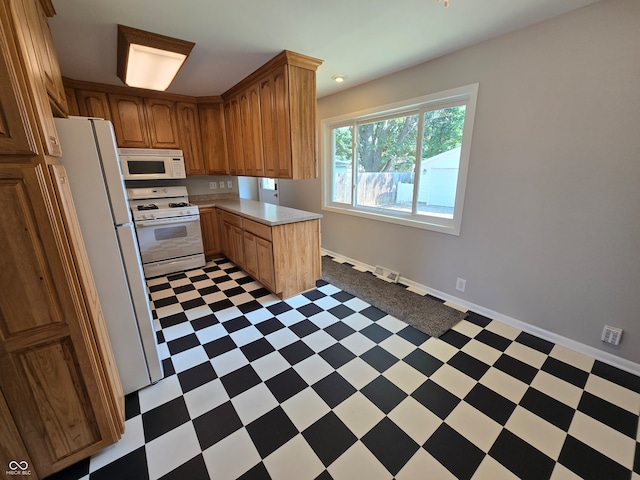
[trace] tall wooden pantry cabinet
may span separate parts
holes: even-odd
[[[43,478],[72,464],[117,441],[124,431],[124,413],[123,394],[64,169],[56,159],[61,153],[52,113],[64,116],[68,108],[46,18],[55,13],[50,0],[2,0],[0,7],[0,470],[26,469],[31,472],[30,478]]]

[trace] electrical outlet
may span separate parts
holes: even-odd
[[[466,279],[463,279],[458,277],[456,281],[456,290],[461,291],[459,292],[464,292],[466,287]]]
[[[224,189],[225,188],[224,183],[224,182],[222,179],[220,182],[219,180],[219,185],[221,189]]]
[[[622,329],[606,325],[605,324],[602,334],[601,339],[604,342],[609,343],[617,346],[620,342],[623,331]]]
[[[215,182],[209,182],[209,187],[212,191],[213,190],[217,189],[217,183]]]
[[[228,180],[227,183],[227,188],[231,189],[232,187],[233,189],[233,182],[230,180]]]

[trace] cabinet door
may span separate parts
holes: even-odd
[[[34,2],[11,0],[1,2],[2,29],[7,38],[12,37],[9,43],[17,49],[10,48],[14,67],[23,69],[28,87],[29,97],[33,100],[31,104],[35,112],[36,122],[40,128],[38,132],[41,139],[45,154],[53,156],[61,156],[60,145],[54,122],[49,96],[46,90],[46,76],[42,64],[42,50],[43,42],[38,9]],[[12,43],[15,38],[16,44]],[[3,84],[2,90],[6,89]]]
[[[77,236],[77,220],[64,190],[56,190],[55,183],[41,165],[30,167],[0,166],[0,200],[7,208],[0,210],[0,243],[4,246],[3,265],[0,274],[0,387],[21,437],[31,456],[32,467],[40,477],[45,477],[90,455],[117,441],[124,430],[122,391],[112,373],[115,366],[108,341],[101,332],[106,332],[91,277],[81,259],[84,245]]]
[[[203,240],[204,252],[205,256],[209,258],[214,255],[220,253],[220,241],[218,231],[218,220],[215,208],[200,208],[200,222]]]
[[[171,101],[152,98],[146,98],[145,101],[147,122],[149,131],[151,147],[161,149],[176,149],[180,148],[177,123],[175,102]]]
[[[259,279],[258,257],[257,248],[257,237],[250,233],[245,231],[244,234],[244,270],[250,275],[256,279]]]
[[[197,105],[192,103],[178,102],[176,105],[180,147],[183,151],[186,173],[188,175],[206,175],[200,130],[200,125]]]
[[[264,145],[264,154],[265,176],[275,178],[292,178],[292,167],[288,91],[288,80],[286,66],[273,72],[262,80],[260,84],[260,100],[262,128]]]
[[[297,179],[318,178],[316,143],[317,134],[316,115],[316,76],[315,71],[295,65],[289,65],[287,70],[288,84],[288,104],[291,145],[291,152],[292,178]]]
[[[198,104],[198,112],[200,120],[200,129],[202,141],[203,153],[206,174],[211,175],[225,175],[229,174],[229,164],[227,150],[227,143],[223,103]]]
[[[229,168],[231,175],[245,175],[244,160],[244,154],[240,102],[238,97],[233,97],[224,105],[229,159]]]
[[[17,60],[17,47],[13,38],[11,25],[8,21],[6,7],[3,2],[0,6],[0,54],[0,103],[0,153],[6,155],[18,154],[25,155],[38,154],[37,131],[33,130],[28,102],[28,83]]]
[[[234,256],[233,248],[231,232],[232,225],[224,221],[220,221],[221,227],[221,251],[229,260],[233,261]]]
[[[108,96],[116,138],[119,147],[140,148],[150,148],[150,143],[143,99],[136,96],[117,94],[109,94]]]
[[[241,267],[244,267],[245,262],[244,253],[244,237],[242,229],[232,224],[230,232],[230,242],[232,245],[232,249],[234,257],[232,261]]]
[[[75,89],[71,87],[65,86],[64,89],[65,94],[68,107],[68,115],[73,116],[79,116],[80,114],[78,103],[77,101]]]
[[[243,157],[245,174],[249,176],[264,176],[263,155],[262,128],[261,129],[260,109],[259,85],[257,84],[250,87],[239,95],[241,122],[243,145]]]
[[[101,118],[108,120],[112,119],[107,93],[84,90],[76,90],[76,98],[78,102],[78,109],[81,116]]]
[[[259,275],[258,279],[264,286],[273,292],[277,292],[276,288],[273,252],[273,247],[272,242],[259,238],[256,238],[256,247],[258,267]]]
[[[52,109],[58,114],[63,116],[67,114],[68,108],[61,74],[46,16],[39,1],[27,2],[33,10],[32,14],[34,18],[34,28],[37,28],[37,33],[34,37],[38,43],[38,49],[40,53],[43,77],[45,81],[46,90],[52,103]]]
[[[31,459],[23,442],[19,432],[13,420],[12,416],[1,390],[0,392],[0,464],[4,465],[8,467],[10,463],[15,461],[28,463],[28,470],[33,464]],[[31,469],[30,479],[38,479],[37,474]]]

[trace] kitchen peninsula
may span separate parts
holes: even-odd
[[[206,253],[222,253],[228,258],[280,298],[287,298],[315,287],[315,283],[321,276],[320,231],[321,214],[245,199],[212,199],[205,196],[192,196],[190,201],[200,207]]]

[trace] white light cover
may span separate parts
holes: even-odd
[[[126,82],[127,86],[163,91],[168,88],[187,56],[186,55],[136,44],[130,44],[129,49]]]

